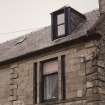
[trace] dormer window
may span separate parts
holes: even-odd
[[[66,6],[52,13],[51,14],[51,21],[52,25],[51,23],[52,35],[52,40],[58,39],[59,38],[64,37],[71,34],[71,33],[79,24],[80,23],[86,19],[84,15],[83,15],[77,11],[71,8],[72,7],[66,7]]]
[[[52,15],[52,38],[53,40],[59,38],[66,36],[68,33],[68,26],[69,28],[68,21],[68,15],[69,11],[67,10],[70,8],[67,7],[66,7],[59,9],[59,10],[54,12],[50,15]]]
[[[65,33],[65,18],[64,13],[60,13],[62,14],[58,14],[57,19],[57,33],[58,37],[64,35]]]

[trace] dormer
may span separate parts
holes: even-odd
[[[52,40],[53,40],[63,37],[70,35],[71,33],[79,24],[80,23],[86,19],[85,16],[75,10],[70,7],[66,6],[62,7],[64,8],[61,8],[58,10],[51,13],[51,22],[52,36]]]

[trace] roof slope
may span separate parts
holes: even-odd
[[[90,12],[85,14],[85,15],[87,19],[86,21],[78,25],[77,27],[69,36],[58,39],[54,41],[51,40],[51,27],[49,26],[44,28],[40,30],[35,32],[29,33],[23,41],[22,43],[18,43],[17,45],[17,41],[22,39],[24,37],[20,37],[16,39],[0,44],[0,62],[4,62],[3,61],[11,59],[25,54],[29,53],[33,51],[35,51],[48,47],[56,45],[60,43],[62,43],[66,41],[70,41],[71,40],[76,39],[82,36],[87,35],[87,30],[88,30],[95,24],[98,19],[99,15],[99,11],[97,10],[95,10]]]

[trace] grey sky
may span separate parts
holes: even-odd
[[[98,8],[98,0],[0,0],[0,43],[14,38],[24,34],[38,29],[42,27],[46,26],[50,24],[50,13],[55,10],[60,8],[61,7],[65,5],[69,5],[73,8],[74,8],[82,13],[84,13],[92,10]],[[21,32],[17,32],[20,30],[21,30]],[[13,32],[17,31],[16,33]],[[8,33],[9,31],[10,33]],[[12,31],[13,33],[11,33]]]

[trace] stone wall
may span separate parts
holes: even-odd
[[[94,87],[95,88],[91,89],[95,91],[93,93],[95,94],[92,94],[92,98],[93,96],[94,98],[95,99],[91,98],[91,99],[89,103],[91,103],[93,105],[105,105],[105,18],[101,19],[103,20],[100,20],[100,22],[98,26],[96,28],[96,32],[97,32],[101,35],[101,39],[98,41],[97,46],[97,50],[95,59],[93,61],[93,67],[95,68],[95,72],[93,74],[92,72],[92,76],[94,74],[95,79],[94,80]],[[104,11],[104,9],[105,2],[104,0],[100,0],[101,6]],[[100,15],[102,16],[100,17],[105,17],[105,13],[103,12],[104,13]]]
[[[8,103],[8,98],[10,93],[9,90],[10,86],[9,88],[10,76],[10,70],[8,68],[10,67],[6,66],[8,67],[3,67],[1,68],[0,66],[0,105],[7,105]]]
[[[40,61],[51,58],[56,57],[60,60],[61,55],[65,55],[66,69],[65,67],[66,89],[66,99],[62,101],[61,98],[61,87],[60,83],[61,79],[59,79],[59,100],[57,104],[63,104],[67,103],[70,105],[86,105],[87,95],[87,87],[90,87],[92,83],[88,82],[87,83],[86,70],[89,71],[90,71],[91,65],[93,63],[89,62],[93,59],[93,54],[97,53],[96,52],[96,42],[94,41],[90,41],[92,42],[88,42],[79,44],[52,52],[49,52],[45,54],[35,57],[37,56],[35,56],[29,59],[16,62],[16,63],[9,65],[11,66],[6,68],[8,69],[0,69],[0,74],[4,76],[2,78],[0,81],[2,81],[6,83],[1,85],[4,89],[5,88],[5,91],[1,92],[3,93],[3,96],[0,92],[0,101],[1,105],[3,102],[5,103],[9,102],[10,104],[17,105],[24,105],[22,104],[28,105],[32,105],[33,103],[33,82],[34,84],[33,77],[33,67],[34,63],[37,63],[38,67],[37,66],[38,76],[39,74],[39,69]],[[37,77],[37,104],[41,103],[40,102],[39,97],[39,77]],[[10,87],[9,90],[6,87]],[[9,79],[10,81],[8,85],[8,83]],[[9,91],[10,93],[6,92]],[[4,97],[4,99],[2,98],[1,97]],[[3,80],[7,79],[6,80],[6,81]],[[8,101],[7,99],[8,97]],[[3,71],[5,72],[2,72]],[[60,75],[60,72],[59,73]]]

